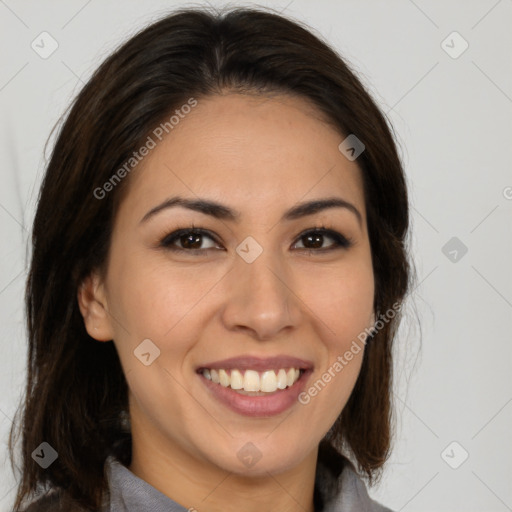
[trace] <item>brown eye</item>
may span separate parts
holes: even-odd
[[[180,229],[166,236],[161,242],[162,246],[170,250],[194,252],[203,252],[216,246],[216,243],[213,237],[203,230],[195,229]],[[201,247],[206,237],[214,242],[214,246],[206,247]]]
[[[178,239],[184,249],[196,249],[200,248],[202,240],[203,235],[194,233],[189,234],[181,235]]]
[[[193,228],[183,228],[175,231],[164,237],[160,243],[161,246],[170,251],[185,252],[196,254],[203,254],[212,249],[216,249],[223,250],[213,235],[203,229]],[[301,234],[298,238],[302,243],[302,247],[298,247],[299,250],[321,253],[341,248],[348,248],[352,245],[352,241],[341,234],[335,231],[323,228],[316,228]],[[210,245],[205,247],[203,245],[208,238],[211,242]],[[330,239],[331,243],[326,247],[324,247],[326,240]]]
[[[341,234],[335,231],[326,229],[315,229],[302,234],[299,239],[303,241],[304,249],[308,250],[314,249],[318,249],[318,251],[316,252],[332,250],[340,247],[347,248],[352,245],[351,241]],[[334,240],[334,243],[327,247],[321,248],[326,238],[329,239]]]

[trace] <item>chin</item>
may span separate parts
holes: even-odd
[[[267,437],[246,436],[231,441],[223,453],[209,459],[224,470],[240,476],[261,477],[268,477],[268,473],[279,474],[288,471],[300,464],[303,460],[317,445],[312,445],[307,449],[302,438],[293,441],[288,438],[286,442],[279,438],[272,439],[267,433]]]

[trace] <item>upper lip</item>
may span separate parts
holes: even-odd
[[[313,369],[313,363],[303,359],[285,355],[280,355],[272,357],[262,357],[248,356],[234,357],[218,361],[202,364],[197,371],[204,369],[230,369],[263,371],[268,370],[286,368],[293,368],[307,370]]]

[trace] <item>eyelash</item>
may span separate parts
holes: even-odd
[[[209,231],[191,226],[192,227],[179,229],[165,236],[160,242],[160,246],[169,251],[193,254],[205,254],[212,250],[218,250],[213,248],[201,249],[185,249],[171,245],[185,235],[191,234],[195,235],[206,236],[211,239],[215,244],[221,245]],[[317,253],[326,253],[338,249],[348,249],[353,245],[353,241],[350,237],[346,237],[339,232],[321,226],[310,229],[301,233],[298,237],[299,240],[313,234],[330,237],[335,241],[332,247],[316,249],[298,248],[302,251],[307,251],[308,254]]]

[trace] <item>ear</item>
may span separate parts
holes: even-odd
[[[106,298],[105,289],[100,277],[95,271],[83,280],[78,289],[77,296],[80,311],[83,317],[85,326],[88,333],[91,337],[99,341],[111,341],[113,338],[113,332],[112,325],[108,311],[108,306]]]

